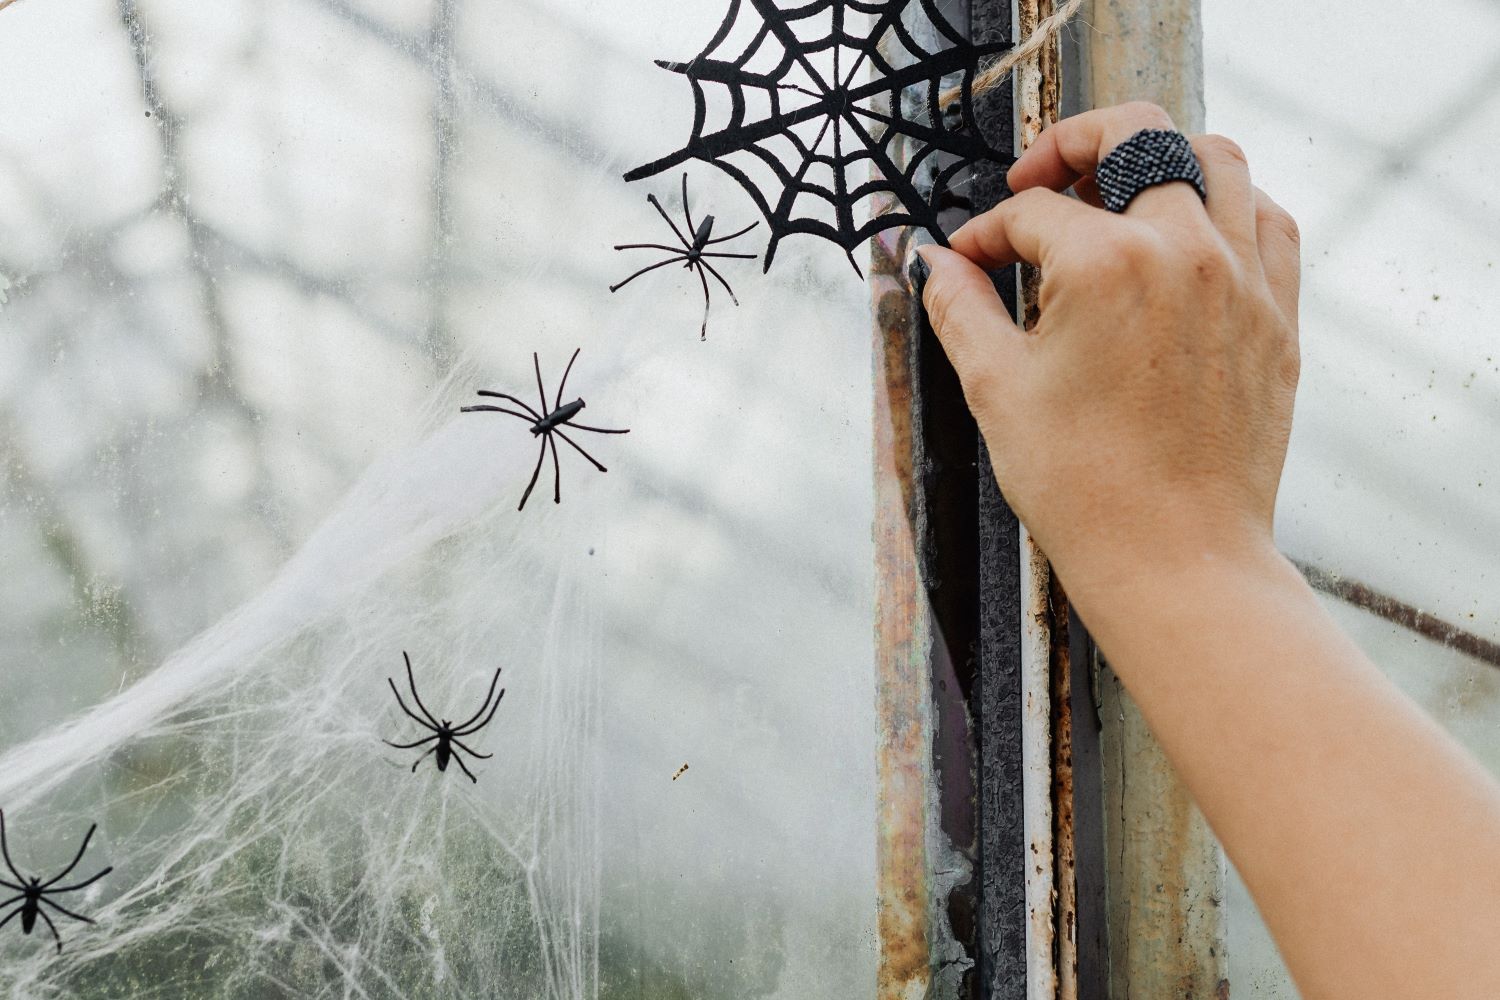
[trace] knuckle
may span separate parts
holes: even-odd
[[[1169,114],[1158,104],[1146,101],[1132,101],[1118,106],[1119,111],[1132,122],[1140,123],[1140,127],[1150,127],[1173,128],[1174,124]]]
[[[1302,240],[1299,226],[1293,217],[1283,209],[1278,206],[1269,206],[1262,209],[1259,220],[1260,225],[1267,228],[1284,239],[1293,246],[1300,248]]]
[[[1289,331],[1284,340],[1278,366],[1279,374],[1284,384],[1294,388],[1299,383],[1301,370],[1301,357],[1300,350],[1296,337]]]
[[[1231,254],[1221,239],[1207,233],[1185,239],[1182,256],[1184,263],[1189,266],[1200,281],[1207,284],[1220,284],[1233,276],[1237,268]]]
[[[927,282],[923,299],[933,329],[941,333],[962,328],[962,303],[966,293],[965,282],[948,279],[940,279],[935,276]]]
[[[1056,197],[1055,193],[1045,188],[1036,187],[1027,189],[1017,192],[1000,204],[999,209],[1005,213],[1007,217],[1036,210],[1052,197]]]
[[[1225,136],[1217,134],[1206,134],[1196,138],[1193,144],[1199,155],[1212,160],[1237,163],[1248,168],[1248,158],[1241,146],[1233,140]]]
[[[1048,271],[1058,278],[1057,294],[1114,294],[1123,288],[1141,285],[1153,288],[1157,283],[1154,277],[1162,271],[1161,258],[1150,240],[1136,235],[1110,233],[1101,235],[1089,251],[1061,261]]]
[[[1097,258],[1097,264],[1133,273],[1138,272],[1154,263],[1162,255],[1159,243],[1149,231],[1133,226],[1118,225],[1109,227],[1100,233],[1095,243]]]
[[[931,324],[935,330],[942,331],[947,329],[951,321],[952,307],[956,294],[950,284],[934,277],[928,281],[924,291],[923,300]]]

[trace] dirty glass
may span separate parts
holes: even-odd
[[[718,29],[723,4],[584,0],[21,0],[0,10],[0,802],[19,869],[59,871],[97,821],[80,875],[113,864],[112,874],[67,901],[99,924],[61,921],[62,955],[43,928],[0,932],[0,993],[41,997],[794,997],[871,995],[875,977],[875,768],[870,290],[838,247],[805,236],[783,240],[769,274],[756,259],[719,262],[739,302],[715,282],[707,330],[698,274],[667,266],[609,291],[654,256],[614,245],[675,242],[648,193],[682,226],[682,173],[696,222],[726,236],[760,216],[730,177],[696,163],[627,185],[623,172],[678,148],[692,130],[691,88],[652,60],[690,59]],[[565,393],[542,402],[586,401],[576,423],[630,433],[575,435],[608,474],[559,441],[558,467],[525,421],[500,412],[459,413],[487,388],[539,407],[533,356],[552,395],[576,351]],[[498,668],[504,697],[462,765],[390,747],[425,735],[399,708],[387,679],[406,697],[405,651],[424,703],[442,720],[473,715]],[[742,246],[762,252],[764,224]]]
[[[1279,512],[1280,546],[1306,568],[1335,616],[1381,667],[1493,770],[1500,772],[1500,523],[1500,345],[1494,336],[1500,316],[1500,55],[1500,6],[1469,0],[1444,11],[1455,31],[1405,31],[1430,19],[1431,9],[1415,0],[1379,0],[1356,11],[1281,1],[1253,5],[1209,0],[1204,5],[1208,126],[1244,145],[1258,182],[1295,215],[1303,232],[1302,382]],[[1228,909],[1234,994],[1268,999],[1296,996],[1243,887],[1233,879]]]

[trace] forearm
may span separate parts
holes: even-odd
[[[1137,170],[1138,193],[1122,212],[1104,211],[1097,175],[1118,148],[1173,125],[1159,107],[1133,104],[1086,112],[1046,129],[1007,175],[1015,196],[951,234],[949,248],[919,248],[930,269],[923,299],[988,445],[998,481],[1012,507],[1053,561],[1062,582],[1244,876],[1307,1000],[1500,997],[1500,791],[1467,755],[1391,686],[1328,618],[1307,586],[1272,546],[1272,524],[1298,377],[1299,235],[1293,219],[1252,183],[1244,152],[1222,136],[1191,138],[1205,186],[1165,182]],[[986,272],[1019,261],[1041,267],[1040,315],[1028,331],[1018,328]]]
[[[1059,571],[1078,608],[1244,877],[1306,998],[1500,997],[1500,787],[1385,679],[1330,619],[1292,566],[1267,547],[1262,551],[1105,575],[1078,568],[1073,589],[1066,564]]]

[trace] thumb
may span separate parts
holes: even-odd
[[[971,409],[981,409],[995,376],[1014,371],[1026,346],[1026,336],[1017,326],[995,288],[991,277],[961,253],[930,243],[915,250],[930,271],[922,294],[932,327],[959,376]]]

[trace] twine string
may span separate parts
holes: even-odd
[[[976,96],[983,94],[999,84],[1021,63],[1033,57],[1054,39],[1081,8],[1086,0],[1068,0],[1059,9],[1041,21],[1027,38],[981,72],[970,83],[971,92]],[[939,97],[939,107],[945,109],[960,99],[963,93],[963,86],[955,86],[943,92]]]

